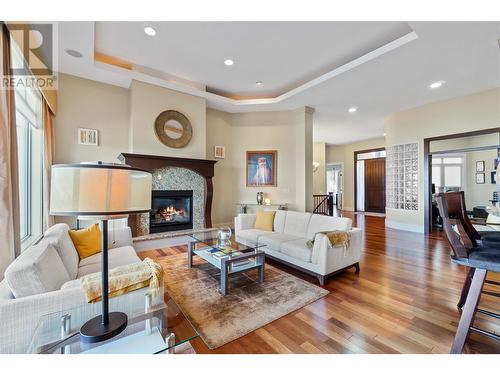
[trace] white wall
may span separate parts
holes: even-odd
[[[384,121],[385,125],[386,141],[387,146],[408,143],[417,142],[419,146],[419,211],[412,211],[387,209],[386,218],[386,225],[397,228],[420,232],[424,232],[424,192],[423,183],[424,179],[423,162],[423,139],[432,137],[473,131],[498,127],[500,126],[500,88],[494,89],[431,104],[393,114],[387,117]]]

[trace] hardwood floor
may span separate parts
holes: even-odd
[[[360,274],[349,271],[328,280],[325,286],[331,293],[327,296],[315,302],[215,350],[209,350],[201,339],[192,340],[192,349],[184,349],[184,352],[209,353],[449,353],[459,318],[459,312],[456,307],[466,272],[465,268],[451,263],[448,242],[441,231],[426,235],[389,229],[384,227],[384,217],[344,214],[353,219],[353,225],[364,229],[364,247]],[[472,332],[466,348],[466,353],[500,353],[500,343]],[[185,246],[163,249],[156,249],[140,253],[141,257],[164,257],[186,251]],[[475,323],[478,327],[500,333],[500,321],[478,314]],[[500,299],[484,295],[479,306],[494,312],[500,312]],[[271,262],[276,266],[317,285],[317,280],[287,267]],[[500,280],[499,274],[490,274],[487,279]]]

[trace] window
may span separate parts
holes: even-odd
[[[15,87],[16,122],[18,153],[19,185],[20,231],[22,250],[41,237],[43,230],[43,203],[42,199],[43,179],[43,131],[42,98],[37,88],[27,88],[23,86]],[[11,52],[14,65],[22,66],[23,57],[14,42]]]
[[[432,183],[435,185],[436,191],[440,191],[444,192],[449,191],[458,191],[463,189],[463,180],[464,156],[458,156],[432,155]]]

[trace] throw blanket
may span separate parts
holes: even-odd
[[[335,230],[337,231],[331,231],[317,232],[312,240],[307,241],[307,245],[311,248],[313,248],[315,240],[317,234],[325,234],[329,240],[331,247],[342,246],[344,249],[344,257],[346,254],[346,250],[350,247],[351,239],[351,233],[346,231],[341,231]]]
[[[114,268],[109,271],[108,284],[109,298],[122,295],[128,292],[143,288],[149,285],[153,292],[156,293],[159,291],[163,281],[163,269],[159,264],[149,258],[145,258],[142,263],[135,263]],[[91,274],[81,277],[83,287],[87,298],[87,302],[92,303],[100,301],[102,297],[101,272]]]

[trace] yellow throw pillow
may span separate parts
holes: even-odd
[[[275,211],[258,211],[256,214],[256,219],[254,227],[254,229],[258,229],[268,231],[273,231],[273,225],[275,213]]]
[[[83,259],[95,254],[101,252],[102,248],[102,238],[100,229],[99,224],[95,224],[89,227],[79,230],[70,230],[69,234],[74,245],[79,255],[79,259]]]

